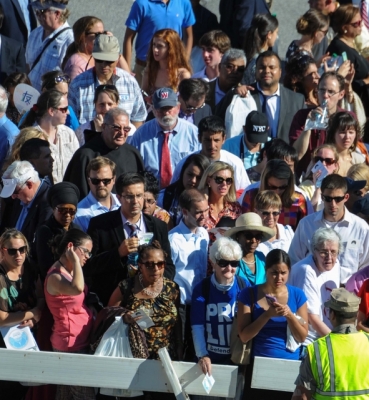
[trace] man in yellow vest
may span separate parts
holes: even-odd
[[[356,319],[361,299],[343,288],[332,290],[330,298],[324,305],[329,309],[329,317],[333,327],[332,332],[307,346],[307,354],[300,367],[300,372],[295,382],[296,386],[292,399],[297,400],[311,399],[320,400],[337,399],[369,400],[369,335],[364,332],[356,331]]]

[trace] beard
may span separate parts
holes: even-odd
[[[164,116],[164,117],[159,119],[158,121],[162,127],[166,128],[170,128],[171,127],[176,123],[177,119],[177,117],[168,116]]]
[[[103,200],[107,199],[110,195],[110,193],[107,189],[104,188],[96,190],[96,192],[95,196],[97,200]]]

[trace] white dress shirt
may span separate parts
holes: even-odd
[[[279,249],[283,250],[288,253],[294,234],[292,227],[289,225],[284,225],[277,223],[277,227],[279,238],[274,240],[273,242],[268,241],[260,243],[257,248],[257,252],[258,251],[262,252],[266,257],[271,250],[275,249]]]

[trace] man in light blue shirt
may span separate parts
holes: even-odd
[[[104,213],[120,208],[120,203],[116,195],[111,192],[115,183],[116,173],[116,164],[106,157],[98,156],[90,161],[87,167],[87,177],[90,190],[88,195],[78,203],[77,210],[74,222],[81,227],[84,232],[87,232],[88,226],[91,218]]]
[[[185,359],[190,358],[191,351],[186,344],[186,339],[191,338],[190,310],[190,306],[193,287],[206,277],[207,261],[209,238],[207,231],[203,227],[208,214],[209,207],[208,202],[203,194],[196,189],[187,189],[179,196],[179,204],[182,210],[183,218],[179,224],[169,232],[169,240],[171,248],[171,253],[176,272],[174,280],[179,286],[180,290],[180,313],[182,321],[182,329],[185,348]],[[187,357],[186,354],[186,346],[187,348]]]

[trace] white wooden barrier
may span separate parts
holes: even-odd
[[[300,361],[280,359],[273,358],[255,357],[251,387],[257,389],[261,389],[281,391],[292,392],[296,389],[294,383],[299,373]]]
[[[173,392],[172,388],[160,361],[135,359],[104,357],[66,353],[23,351],[0,349],[0,380],[5,380],[35,383],[72,385],[150,391],[157,392]],[[184,391],[188,394],[207,395],[202,386],[203,374],[196,363],[173,362],[173,368]],[[238,367],[232,366],[212,365],[212,372],[215,382],[209,396],[230,397],[235,397]]]

